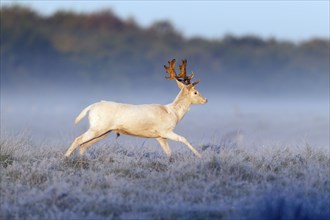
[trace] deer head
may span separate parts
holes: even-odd
[[[175,67],[176,61],[177,60],[173,59],[169,61],[168,62],[169,66],[164,65],[165,71],[169,74],[168,78],[167,75],[165,78],[169,80],[176,80],[178,86],[182,92],[185,96],[190,98],[192,104],[203,104],[207,103],[207,99],[202,96],[195,88],[195,84],[196,86],[200,81],[201,80],[194,81],[196,82],[191,83],[191,79],[195,76],[194,72],[189,76],[187,76],[186,70],[187,60],[185,59],[182,60],[182,64],[180,65],[179,66],[180,71],[179,75],[176,74]]]

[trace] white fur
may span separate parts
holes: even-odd
[[[161,145],[165,153],[169,156],[171,155],[171,151],[167,142],[167,139],[181,142],[188,146],[189,148],[196,156],[201,157],[201,156],[190,144],[185,138],[174,133],[173,130],[177,124],[189,110],[190,104],[203,104],[207,102],[207,99],[200,95],[196,89],[191,85],[185,85],[178,81],[176,82],[181,90],[174,101],[167,105],[152,104],[140,105],[135,105],[103,101],[91,105],[85,108],[76,118],[75,123],[79,123],[82,118],[89,112],[89,120],[90,126],[89,130],[75,139],[65,154],[67,157],[80,145],[80,154],[82,155],[89,146],[104,138],[110,132],[148,138],[155,138]]]

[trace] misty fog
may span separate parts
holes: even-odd
[[[313,147],[329,147],[329,102],[325,99],[315,99],[300,97],[294,98],[258,96],[250,95],[241,91],[241,95],[224,93],[219,89],[208,90],[202,81],[197,87],[202,95],[210,101],[204,105],[193,105],[190,110],[178,125],[175,131],[184,136],[194,145],[198,148],[205,144],[218,145],[226,145],[231,148],[238,145],[246,147],[273,145],[288,146],[309,145]],[[61,143],[65,149],[76,136],[88,129],[88,121],[86,117],[79,125],[74,126],[74,120],[81,110],[92,103],[102,100],[136,104],[146,104],[150,103],[167,104],[174,100],[179,91],[174,81],[163,81],[161,89],[156,86],[144,87],[135,84],[130,90],[109,82],[109,86],[92,86],[88,88],[64,88],[57,84],[46,86],[28,86],[14,90],[2,86],[1,97],[1,136],[29,135],[33,142],[43,143],[46,148],[48,143]],[[161,150],[157,142],[141,138],[122,136],[116,141],[114,133],[101,142],[110,145],[117,141],[129,150],[128,142],[141,143],[141,147],[146,142],[150,145],[154,145],[155,152]],[[172,142],[171,146],[178,146],[185,147]]]

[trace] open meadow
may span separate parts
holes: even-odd
[[[61,113],[53,112],[53,116],[63,127],[47,121],[48,113],[44,118],[39,111],[39,123],[20,133],[9,134],[11,114],[3,109],[4,116],[2,124],[7,126],[7,131],[2,130],[0,157],[1,168],[0,207],[0,219],[319,219],[329,219],[330,215],[330,163],[328,135],[329,124],[326,112],[321,114],[313,114],[310,109],[294,114],[284,120],[277,116],[285,113],[279,111],[266,115],[253,111],[246,106],[239,111],[236,105],[229,113],[224,112],[231,108],[225,105],[221,114],[219,110],[211,111],[212,101],[208,108],[210,114],[201,121],[203,107],[197,107],[183,120],[178,128],[178,133],[183,134],[202,155],[202,159],[198,159],[182,144],[171,142],[172,158],[167,158],[155,140],[122,136],[117,139],[114,134],[88,149],[84,158],[80,158],[76,152],[68,159],[64,159],[64,153],[75,136],[87,129],[86,120],[75,128],[62,122],[72,122],[74,114],[61,122]],[[268,112],[263,107],[259,106],[259,112]],[[53,141],[49,132],[53,131]],[[283,107],[285,111],[289,114],[287,107]],[[40,129],[44,129],[44,137]]]
[[[67,159],[63,159],[64,146],[49,146],[45,143],[35,147],[25,136],[14,140],[1,140],[1,187],[0,192],[1,200],[0,219],[197,219],[329,219],[330,167],[329,150],[314,149],[310,146],[298,146],[294,148],[279,146],[267,146],[250,149],[209,144],[197,146],[204,158],[198,159],[189,152],[175,152],[170,161],[161,151],[155,152],[150,146],[131,148],[115,144],[101,144],[91,149],[85,158],[74,157]]]

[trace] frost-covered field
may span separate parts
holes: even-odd
[[[187,138],[191,143],[203,156],[201,160],[195,157],[187,147],[181,144],[169,142],[173,156],[171,160],[167,158],[155,140],[122,136],[116,139],[114,133],[88,149],[84,158],[80,158],[75,154],[65,161],[63,155],[75,137],[86,131],[88,126],[85,118],[77,127],[73,126],[74,117],[92,100],[81,100],[31,96],[1,96],[0,139],[0,219],[175,219],[330,219],[329,101],[285,101],[232,99],[214,95],[206,94],[210,101],[207,105],[194,106],[174,131]],[[123,100],[129,103],[157,103],[158,97],[151,100]],[[105,100],[116,100],[111,96]]]
[[[284,146],[277,145],[246,147],[244,143],[239,146],[230,144],[224,139],[221,144],[214,143],[194,145],[204,156],[201,160],[196,158],[183,145],[181,151],[174,147],[171,160],[165,157],[156,142],[150,142],[144,146],[133,146],[114,141],[102,142],[89,149],[84,159],[74,155],[69,159],[64,159],[63,154],[68,146],[63,144],[34,143],[24,135],[20,137],[2,137],[0,154],[1,178],[0,199],[1,197],[0,219],[171,219],[330,219],[330,157],[328,148],[315,148],[307,144],[299,146]]]

